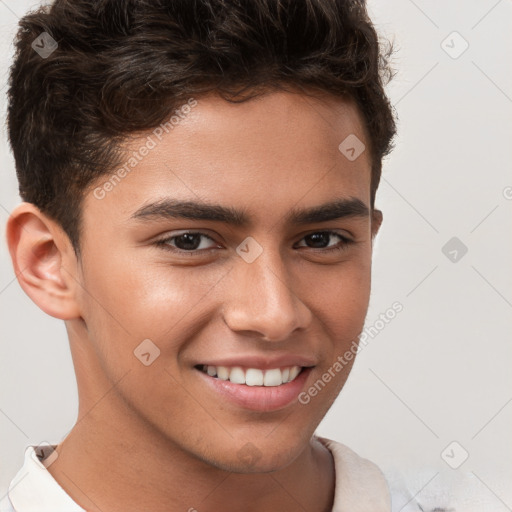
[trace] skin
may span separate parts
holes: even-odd
[[[62,229],[31,204],[23,203],[9,217],[7,235],[13,262],[22,288],[47,314],[65,320],[79,389],[79,413],[77,423],[57,448],[58,457],[47,469],[78,504],[89,511],[230,511],[286,511],[326,512],[332,509],[335,479],[331,453],[311,436],[344,385],[353,361],[305,406],[297,401],[277,411],[257,412],[239,407],[207,388],[194,365],[213,356],[301,354],[313,359],[315,364],[303,389],[311,387],[348,348],[363,328],[370,294],[372,242],[382,220],[382,212],[303,225],[288,224],[285,217],[292,209],[313,207],[340,198],[357,198],[370,207],[370,159],[368,149],[351,162],[337,148],[349,134],[355,134],[368,148],[369,142],[357,108],[347,100],[326,95],[315,97],[289,92],[273,92],[245,103],[231,104],[213,95],[198,99],[198,105],[138,163],[137,167],[100,200],[93,196],[94,187],[101,186],[109,176],[98,179],[84,197],[79,259]],[[137,220],[131,217],[140,207],[165,198],[201,201],[245,210],[251,221],[247,226],[232,226],[218,221],[169,218]],[[154,243],[167,237],[167,244],[179,251],[177,236],[181,230],[201,231],[213,239],[202,238],[195,255],[175,253]],[[133,353],[144,339],[151,339],[161,354],[147,367]],[[250,265],[235,250],[250,235],[264,250]],[[335,234],[316,247],[306,235],[333,230],[354,241],[338,252],[325,249],[345,243]],[[130,152],[142,145],[150,131],[133,137],[125,149]],[[240,457],[250,442],[251,457]]]

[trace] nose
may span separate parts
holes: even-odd
[[[287,339],[295,330],[307,328],[311,321],[312,315],[311,311],[294,292],[288,270],[279,255],[271,254],[271,250],[266,250],[254,261],[250,263],[240,259],[230,273],[229,292],[230,299],[224,303],[223,313],[226,324],[234,331],[241,334],[260,337],[268,341],[279,341]]]

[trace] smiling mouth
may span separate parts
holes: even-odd
[[[305,368],[300,366],[294,366],[262,370],[257,368],[243,368],[239,366],[227,367],[223,366],[197,365],[195,368],[213,378],[231,382],[231,383],[249,386],[255,386],[276,387],[293,382]]]

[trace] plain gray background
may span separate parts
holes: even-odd
[[[509,440],[512,429],[512,335],[512,215],[512,67],[512,2],[508,0],[462,0],[452,1],[372,0],[368,9],[381,35],[393,38],[396,48],[393,63],[399,72],[387,89],[398,116],[398,135],[394,152],[385,162],[376,204],[384,213],[384,222],[374,250],[373,289],[366,325],[371,325],[397,300],[405,308],[372,339],[360,354],[347,384],[317,433],[343,442],[393,475],[397,468],[404,473],[411,495],[426,496],[446,483],[471,478],[470,493],[478,494],[492,511],[512,510],[512,447]],[[25,445],[46,441],[57,444],[73,426],[77,412],[77,392],[64,323],[45,315],[26,297],[15,280],[4,239],[6,219],[19,200],[12,155],[8,147],[5,128],[6,82],[18,18],[39,1],[0,0],[0,106],[2,121],[0,140],[0,219],[2,234],[0,249],[0,429],[1,443],[0,498],[22,463]],[[463,459],[467,451],[468,459],[456,470],[448,466]]]

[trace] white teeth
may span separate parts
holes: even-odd
[[[245,384],[245,374],[242,368],[238,367],[233,367],[231,370],[229,378],[230,381],[237,384]]]
[[[228,380],[229,378],[229,371],[227,367],[219,366],[216,369],[217,377],[222,380]]]
[[[280,369],[273,369],[265,371],[265,374],[263,382],[264,386],[277,386],[281,385],[283,381],[282,377],[282,373]]]
[[[210,377],[216,377],[222,380],[228,380],[237,384],[244,384],[250,386],[260,386],[275,387],[293,381],[300,373],[302,369],[300,366],[294,366],[281,369],[277,368],[273,369],[263,370],[255,368],[249,368],[246,370],[237,366],[233,367],[215,366],[210,365],[202,367],[203,372],[207,373]]]
[[[290,368],[289,381],[292,381],[297,377],[301,370],[301,368],[297,366],[294,366]]]
[[[245,379],[245,384],[249,386],[262,386],[264,382],[264,378],[263,371],[258,369],[251,369],[253,368],[246,370]],[[278,383],[281,384],[281,382]]]

